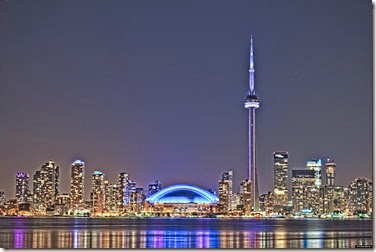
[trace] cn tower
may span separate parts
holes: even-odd
[[[252,207],[253,211],[259,211],[259,196],[257,176],[256,157],[256,138],[255,140],[256,134],[255,129],[256,117],[256,113],[255,115],[256,110],[259,106],[259,98],[255,95],[254,80],[254,76],[255,68],[254,70],[253,47],[253,36],[251,36],[250,51],[250,57],[249,80],[249,91],[244,101],[244,105],[246,109],[248,109],[249,114],[248,131],[248,178],[252,185]]]

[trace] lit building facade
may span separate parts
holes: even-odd
[[[83,161],[79,160],[75,160],[71,165],[71,209],[73,213],[77,213],[81,211],[84,207],[83,208],[84,202],[84,186],[85,168],[85,164]]]
[[[344,190],[343,186],[335,185],[323,185],[320,187],[319,196],[319,200],[318,198],[319,203],[318,210],[320,214],[324,214],[345,213],[345,200]]]
[[[231,208],[231,198],[233,191],[233,172],[231,171],[227,171],[222,174],[222,178],[219,182],[218,194],[219,198],[219,203],[218,207],[220,212],[223,213],[227,213]]]
[[[0,192],[0,206],[3,206],[6,200],[5,196],[5,192],[1,191]]]
[[[43,165],[40,170],[35,172],[33,179],[33,205],[35,211],[42,215],[48,211],[49,212],[53,211],[56,200],[59,193],[59,182],[60,178],[59,167],[58,165],[57,167],[53,161],[49,161]]]
[[[333,186],[335,185],[335,178],[336,164],[333,160],[329,159],[327,159],[327,161],[325,165],[326,169],[326,185]]]
[[[349,191],[349,212],[354,215],[360,213],[364,213],[371,214],[372,212],[372,182],[368,181],[368,179],[364,178],[358,178],[351,182],[348,189]]]
[[[201,188],[196,186],[183,184],[168,186],[157,193],[146,199],[145,212],[150,212],[162,215],[167,215],[174,216],[176,215],[181,216],[185,216],[193,214],[202,215],[206,215],[212,212],[215,212],[216,206],[219,200],[216,196]]]
[[[129,210],[130,200],[129,184],[130,182],[129,176],[127,173],[123,172],[118,174],[118,191],[119,189],[118,198],[118,202],[119,212],[123,213],[128,211]]]
[[[248,109],[249,116],[248,127],[248,178],[252,183],[252,211],[259,211],[259,202],[258,181],[257,177],[256,154],[256,109],[259,108],[259,98],[256,96],[254,83],[254,75],[255,71],[254,66],[253,43],[253,37],[251,37],[250,53],[249,84],[249,91],[244,101],[244,105],[246,109]]]
[[[243,210],[245,215],[249,215],[251,213],[252,209],[252,182],[248,179],[246,179],[242,181],[240,187],[240,192],[242,196],[243,206]]]
[[[315,184],[317,188],[320,188],[322,181],[321,174],[322,176],[322,163],[321,159],[314,159],[316,160],[311,160],[307,161],[307,168],[308,170],[312,170],[316,173],[314,175],[315,177]]]
[[[317,207],[318,191],[319,190],[316,186],[316,182],[317,182],[315,174],[316,174],[315,170],[310,170],[292,170],[292,198],[293,208],[295,213],[308,211],[312,213],[316,211]]]
[[[68,194],[61,194],[57,196],[57,200],[55,206],[55,215],[61,216],[68,215],[70,214],[71,208],[71,196]]]
[[[274,168],[274,201],[275,199],[274,205],[277,206],[287,206],[288,204],[288,152],[274,152],[273,154]]]
[[[268,193],[260,195],[259,199],[260,205],[260,209],[261,211],[265,212],[266,215],[268,215],[274,212],[274,193],[269,191]]]
[[[90,195],[91,205],[91,212],[93,216],[100,214],[102,214],[104,211],[105,190],[104,185],[104,173],[103,173],[99,171],[94,171],[92,178],[92,190]]]
[[[24,203],[29,202],[29,196],[30,192],[29,187],[29,174],[28,174],[25,172],[17,172],[16,175],[16,198],[19,203]]]
[[[153,183],[150,183],[148,187],[148,197],[149,197],[158,192],[162,189],[162,186],[159,180],[157,180]]]
[[[111,183],[107,180],[104,181],[105,193],[105,205],[104,209],[105,213],[110,214],[120,213],[119,212],[119,202],[118,197],[119,199],[119,193],[118,184],[116,183]]]

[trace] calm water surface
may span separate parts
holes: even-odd
[[[167,218],[155,219],[93,218],[0,218],[0,247],[7,248],[353,248],[357,245],[372,245],[372,220],[286,220],[282,219],[268,220],[222,219],[189,219]]]

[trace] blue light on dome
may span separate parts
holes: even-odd
[[[150,203],[202,203],[215,204],[220,200],[216,196],[205,190],[196,186],[184,184],[179,184],[177,185],[173,185],[165,188],[146,199]]]

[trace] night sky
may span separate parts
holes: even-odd
[[[273,167],[272,152],[278,150],[289,151],[289,169],[304,168],[307,160],[317,157],[333,157],[337,164],[337,183],[347,186],[352,179],[363,176],[372,178],[372,1],[359,0],[289,1],[214,0],[74,1],[26,1],[0,0],[0,170],[0,190],[5,191],[7,198],[15,198],[15,172],[24,170],[31,175],[50,158],[61,167],[61,192],[69,192],[70,164],[75,158],[86,162],[85,193],[87,198],[91,189],[91,175],[94,170],[102,170],[110,181],[115,181],[119,172],[128,172],[138,185],[144,186],[158,178],[164,186],[176,183],[188,183],[216,189],[222,172],[229,169],[234,171],[236,192],[247,173],[247,111],[242,104],[248,88],[249,35],[254,34],[255,72],[255,90],[261,101],[257,114],[257,159],[261,194],[273,188]]]

